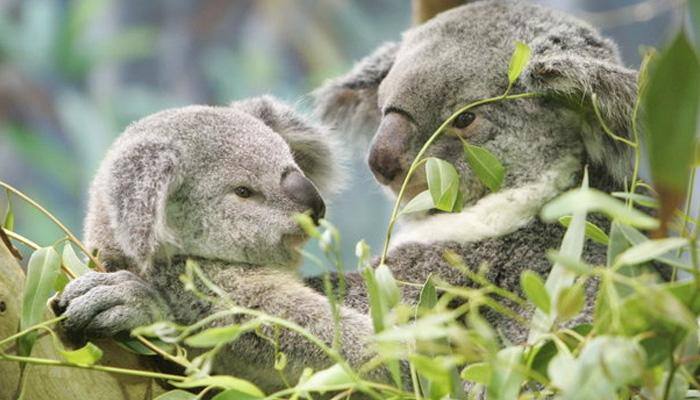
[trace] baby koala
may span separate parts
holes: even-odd
[[[99,250],[99,258],[110,273],[89,273],[71,282],[54,302],[54,308],[67,317],[62,323],[67,335],[80,339],[111,336],[166,318],[181,324],[191,324],[222,309],[185,290],[178,277],[185,271],[186,259],[195,259],[211,281],[226,291],[233,303],[294,322],[330,345],[334,337],[334,323],[328,299],[302,283],[295,270],[301,258],[296,250],[307,238],[292,217],[297,213],[309,212],[315,221],[324,216],[325,205],[317,187],[326,194],[338,189],[339,173],[337,148],[327,133],[303,120],[289,107],[268,96],[233,103],[228,107],[193,106],[160,112],[130,125],[111,147],[92,184],[85,229],[86,243],[90,250]],[[219,355],[212,372],[250,379],[266,391],[285,387],[274,367],[275,353],[272,343],[251,332],[225,348]],[[289,360],[284,372],[290,382],[296,382],[305,367],[320,369],[333,365],[324,352],[293,331],[264,327],[265,336],[278,337],[279,349]],[[370,317],[350,308],[340,309],[342,354],[355,368],[374,357],[368,343],[373,331]],[[217,321],[218,325],[242,322],[244,316]],[[378,369],[368,378],[384,380],[386,374]]]

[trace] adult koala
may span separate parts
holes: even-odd
[[[100,250],[100,259],[111,273],[87,273],[69,284],[52,306],[67,317],[62,324],[68,336],[76,339],[112,336],[165,318],[181,324],[191,324],[222,310],[219,305],[204,301],[185,289],[178,277],[185,272],[186,261],[194,258],[211,281],[224,290],[232,303],[292,321],[330,345],[335,337],[334,320],[328,299],[303,284],[294,271],[301,257],[296,250],[307,238],[292,216],[309,209],[315,221],[324,216],[325,206],[316,186],[327,193],[337,188],[339,170],[337,148],[329,135],[299,117],[292,109],[268,96],[234,103],[229,107],[194,106],[160,112],[130,125],[112,146],[93,181],[85,230],[88,249]],[[275,366],[275,349],[268,338],[279,337],[279,350],[289,358],[284,374],[295,383],[306,366],[319,370],[334,363],[322,350],[294,332],[267,326],[262,328],[267,339],[250,332],[223,348],[212,368],[215,373],[249,378],[265,390],[276,390],[286,386]],[[342,354],[353,367],[359,367],[375,356],[368,344],[373,331],[369,316],[344,306],[340,310]],[[240,315],[217,320],[214,324],[238,323],[248,318]],[[387,378],[383,370],[373,370],[368,377],[381,380]]]
[[[546,276],[552,268],[545,255],[547,250],[559,247],[565,229],[557,225],[547,225],[537,218],[543,205],[559,194],[580,184],[585,165],[589,166],[591,186],[606,191],[619,188],[630,171],[632,151],[604,133],[594,114],[592,95],[597,95],[599,111],[613,131],[626,136],[636,95],[636,71],[622,67],[615,43],[603,38],[589,25],[566,14],[517,0],[479,0],[448,11],[404,33],[400,42],[386,43],[356,65],[348,74],[330,81],[315,92],[316,108],[322,120],[341,130],[368,133],[376,130],[369,149],[368,163],[378,182],[397,194],[416,154],[437,127],[464,104],[503,94],[508,85],[507,68],[517,40],[526,43],[532,50],[532,59],[510,93],[539,92],[541,97],[487,104],[461,114],[425,154],[452,162],[460,173],[465,208],[458,214],[434,213],[405,218],[391,244],[387,264],[398,279],[422,284],[431,273],[459,286],[472,284],[464,275],[449,266],[443,258],[445,250],[456,251],[473,270],[486,262],[490,267],[487,277],[502,288],[519,291],[519,275],[527,268]],[[489,150],[501,160],[507,171],[501,191],[492,194],[477,178],[463,158],[462,144],[457,136]],[[529,328],[494,315],[488,317],[511,341],[522,342]],[[366,295],[358,276],[349,276],[350,288],[347,303],[360,309],[366,308]],[[584,253],[590,263],[605,264],[605,247],[589,243]],[[408,187],[406,201],[427,188],[424,176],[417,174]],[[404,297],[415,302],[419,291],[407,288]]]

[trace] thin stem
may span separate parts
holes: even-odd
[[[10,191],[34,207],[47,217],[63,231],[76,246],[96,265],[97,269],[104,271],[104,269],[96,258],[91,254],[77,237],[62,223],[58,219],[42,206],[17,189],[2,181],[0,181],[0,186],[4,187],[6,190]]]
[[[12,361],[37,365],[54,366],[58,366],[114,373],[133,376],[180,381],[183,381],[187,378],[184,376],[160,373],[149,371],[122,368],[99,365],[85,365],[73,364],[50,359],[16,356],[3,353],[0,353],[0,361]]]
[[[42,329],[47,326],[58,322],[66,318],[65,316],[60,316],[40,323],[32,326],[22,331],[0,340],[0,348],[7,343],[12,341],[34,330]]]
[[[140,335],[135,335],[135,338],[141,342],[145,346],[156,353],[162,357],[171,361],[186,368],[190,368],[192,366],[188,363],[184,362],[179,358],[172,355],[166,352],[144,337]]]
[[[33,250],[37,250],[42,246],[40,246],[34,242],[27,238],[15,232],[5,229],[3,229],[7,236],[19,242],[32,249]]]
[[[599,122],[605,133],[615,140],[619,141],[628,145],[634,148],[638,147],[637,143],[633,143],[633,142],[623,137],[616,135],[607,125],[603,119],[602,115],[599,110],[597,98],[597,94],[593,93],[591,97],[592,99],[592,103],[594,110]]]
[[[402,200],[410,179],[420,164],[422,158],[427,150],[449,124],[460,114],[472,108],[494,102],[508,100],[514,100],[535,97],[541,95],[537,93],[522,93],[514,95],[502,95],[477,101],[461,108],[454,113],[438,127],[422,147],[414,159],[403,182],[394,205],[385,237],[382,254],[380,260],[380,265],[385,264],[389,244],[398,215]]]
[[[35,251],[42,247],[30,240],[12,231],[4,230],[7,236],[20,242],[29,247]],[[70,279],[75,279],[78,275],[62,262],[61,264],[61,268],[66,274]],[[66,238],[61,239],[65,240]]]

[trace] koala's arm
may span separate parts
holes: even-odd
[[[259,311],[294,323],[315,336],[328,346],[332,346],[336,328],[328,299],[305,285],[290,274],[272,270],[244,271],[237,269],[225,269],[211,277],[227,292],[234,304]],[[260,383],[259,379],[264,379],[267,386],[272,387],[282,384],[274,368],[274,356],[273,347],[268,341],[250,333],[228,346],[223,354],[219,357],[221,372],[248,375],[245,371],[246,365],[255,362],[256,383]],[[306,366],[316,370],[328,367],[334,363],[323,350],[298,333],[284,328],[277,329],[271,325],[262,329],[265,336],[278,339],[279,351],[286,355],[288,363],[284,373],[294,383]],[[341,307],[339,312],[340,354],[355,368],[362,366],[376,355],[372,349],[370,341],[373,334],[372,322],[367,315],[348,307]],[[387,382],[389,378],[384,370],[370,371],[368,378]],[[237,323],[250,317],[239,316],[218,323]]]
[[[77,342],[100,337],[111,337],[160,320],[168,320],[188,324],[198,321],[223,309],[200,301],[192,293],[184,291],[170,276],[150,284],[127,270],[110,273],[89,273],[69,283],[61,294],[53,301],[52,306],[56,313],[66,315],[62,327],[68,338]],[[234,304],[289,321],[301,327],[331,348],[335,335],[335,325],[329,302],[324,296],[305,286],[290,274],[273,271],[255,271],[232,268],[221,270],[209,277],[225,291]],[[264,338],[254,333],[243,334],[238,340],[223,348],[214,366],[215,373],[231,374],[252,380],[265,390],[275,390],[285,386],[275,368],[275,351],[269,338],[276,338],[280,350],[289,360],[284,372],[289,382],[296,382],[305,367],[317,370],[332,366],[334,362],[324,351],[301,335],[290,330],[269,325],[262,328]],[[370,343],[373,330],[369,316],[348,307],[340,307],[340,355],[357,369],[375,356]],[[212,327],[240,323],[251,318],[244,315],[235,315],[213,322]],[[367,377],[377,381],[388,381],[386,370],[376,369],[368,373]]]

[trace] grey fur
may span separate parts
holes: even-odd
[[[307,123],[287,106],[268,96],[233,103],[230,107],[194,106],[160,112],[130,125],[109,150],[92,185],[85,230],[88,248],[100,250],[100,259],[112,273],[89,273],[68,284],[53,306],[68,317],[62,324],[69,337],[79,338],[108,336],[165,318],[188,325],[220,310],[185,290],[179,279],[188,258],[195,259],[213,282],[223,288],[234,303],[295,322],[330,345],[335,334],[329,300],[304,285],[295,273],[300,258],[296,249],[307,239],[292,217],[310,205],[298,202],[317,193],[312,183],[301,187],[314,192],[307,196],[285,192],[285,177],[301,173],[326,192],[337,189],[336,148],[332,139],[318,127]],[[214,365],[214,372],[252,379],[264,390],[280,389],[285,386],[274,366],[273,344],[251,333],[225,348]],[[347,307],[341,308],[341,355],[357,368],[374,356],[369,341],[373,331],[369,316]],[[279,335],[280,351],[288,356],[287,379],[295,383],[305,366],[323,368],[332,365],[332,359],[300,335],[281,328]],[[240,185],[253,188],[253,197],[241,198],[232,190]],[[370,378],[388,379],[384,370],[370,371]],[[216,321],[215,325],[241,322],[243,316]],[[262,332],[273,338],[275,331],[267,326]],[[296,175],[295,182],[307,180]]]
[[[425,24],[404,32],[400,43],[388,43],[360,62],[346,75],[328,82],[314,93],[317,113],[326,123],[348,132],[360,130],[368,136],[377,129],[383,115],[397,113],[411,122],[408,145],[405,151],[393,155],[404,172],[386,186],[396,193],[408,167],[430,134],[457,109],[473,101],[503,94],[507,86],[507,67],[517,40],[527,43],[533,51],[532,59],[510,93],[537,92],[547,95],[536,98],[490,104],[473,109],[478,119],[462,132],[470,142],[488,149],[504,163],[507,172],[503,190],[517,190],[535,182],[567,154],[578,161],[577,167],[563,174],[551,188],[556,195],[580,183],[584,166],[591,163],[591,186],[607,191],[618,189],[630,172],[632,150],[605,134],[593,113],[591,94],[596,92],[603,118],[617,135],[629,137],[629,122],[636,95],[636,72],[621,65],[616,46],[587,24],[565,14],[517,0],[482,0],[440,14]],[[457,285],[473,285],[464,275],[449,267],[443,258],[444,250],[456,251],[470,268],[476,269],[485,262],[490,266],[488,276],[500,286],[519,292],[519,276],[524,269],[532,269],[546,277],[551,267],[546,258],[546,250],[559,247],[564,229],[557,225],[544,225],[533,212],[522,226],[477,239],[430,241],[431,232],[416,231],[412,237],[426,239],[398,245],[390,251],[387,264],[398,279],[421,284],[431,273]],[[464,160],[461,141],[446,134],[435,142],[426,155],[444,159],[454,164],[460,173],[465,203],[464,216],[489,193]],[[489,313],[489,318],[510,341],[521,342],[527,335],[528,327]],[[346,304],[363,310],[367,308],[366,294],[358,276],[350,273]],[[589,243],[586,252],[590,262],[605,264],[605,248]],[[409,198],[426,188],[425,178],[419,174],[408,190]],[[403,218],[429,222],[445,216],[438,214]],[[415,303],[419,291],[406,288],[404,299]],[[577,321],[589,319],[591,302],[589,295],[589,307]],[[308,283],[320,289],[321,278],[311,278]],[[513,197],[508,207],[516,207],[521,199]],[[442,230],[456,228],[446,221]],[[376,135],[370,152],[378,145]],[[540,199],[539,208],[549,199]],[[391,136],[401,132],[386,132]],[[591,283],[589,294],[595,289]]]

